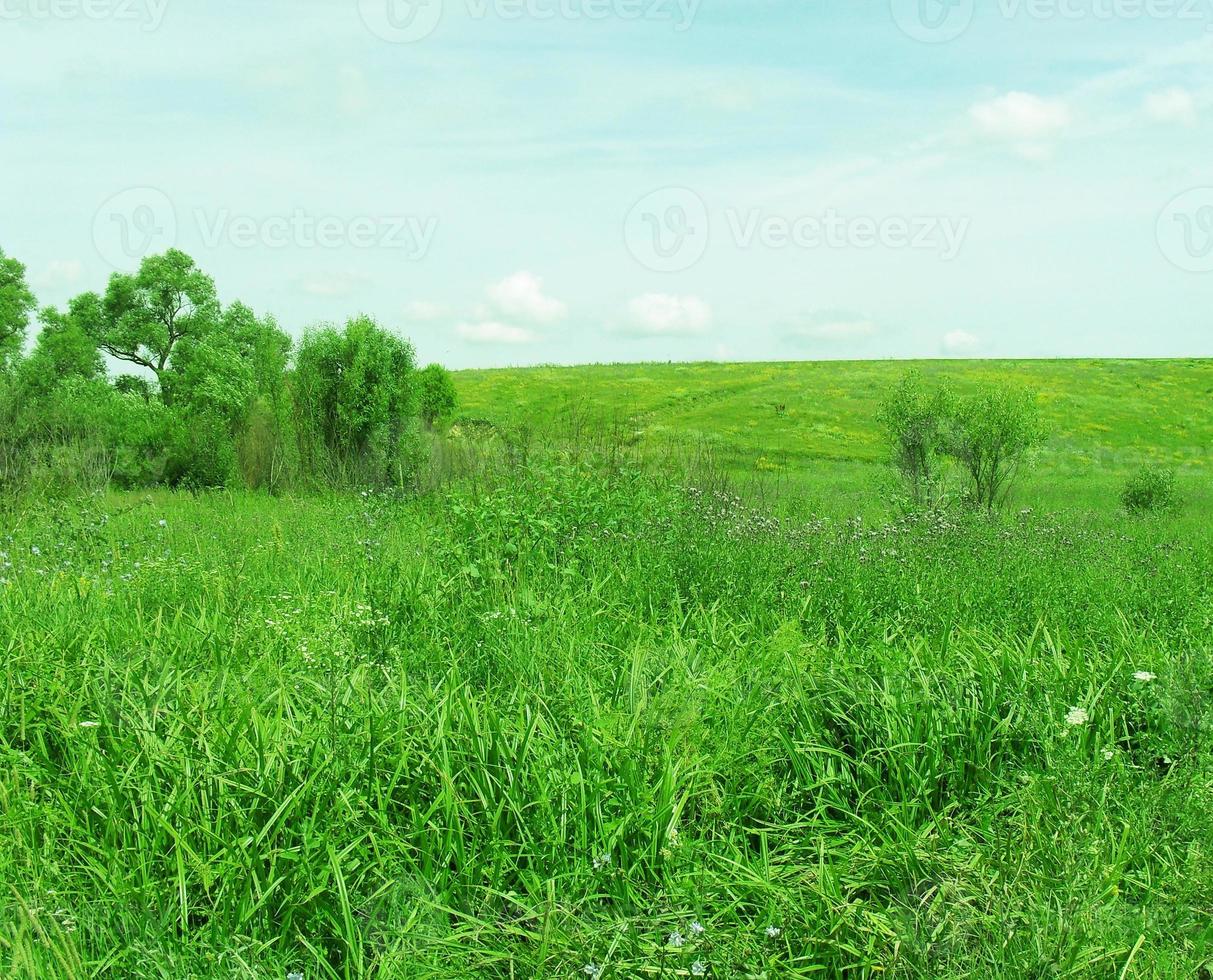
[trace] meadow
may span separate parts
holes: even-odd
[[[1145,462],[1173,466],[1193,502],[1213,509],[1213,415],[1206,407],[1213,394],[1213,360],[843,361],[748,363],[665,363],[461,371],[457,377],[464,416],[543,429],[552,425],[609,428],[654,455],[702,450],[744,483],[758,473],[767,485],[787,484],[818,511],[832,510],[839,516],[873,512],[888,450],[876,419],[880,402],[908,369],[920,372],[928,382],[949,381],[964,393],[984,383],[1010,383],[1037,392],[1050,436],[1034,470],[1025,475],[1025,497],[1037,505],[1102,507],[1114,495],[1126,473]]]
[[[1196,361],[923,365],[964,385],[988,375],[1039,389],[1051,432],[1037,463],[1002,512],[902,511],[889,501],[875,406],[905,365],[661,365],[458,373],[459,421],[430,439],[433,477],[420,493],[107,492],[2,498],[0,542],[0,883],[0,969],[13,978],[739,978],[1213,978],[1213,533],[1209,525],[1212,363]],[[1178,466],[1182,503],[1177,511],[1132,518],[1115,495],[1129,470],[1147,458]]]

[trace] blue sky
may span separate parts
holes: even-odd
[[[188,251],[216,279],[222,295],[275,314],[291,332],[363,311],[412,338],[422,358],[456,367],[596,361],[944,356],[1172,356],[1213,354],[1213,0],[836,0],[290,0],[0,0],[0,247],[24,261],[42,302],[60,303],[171,243]]]

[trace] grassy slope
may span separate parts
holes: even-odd
[[[657,450],[668,440],[710,440],[733,470],[753,472],[760,457],[796,481],[820,486],[831,495],[867,483],[884,451],[874,416],[883,394],[911,366],[932,378],[949,380],[962,390],[985,381],[1011,381],[1038,391],[1052,434],[1035,473],[1029,477],[1032,498],[1060,504],[1088,494],[1092,503],[1109,498],[1126,472],[1147,459],[1178,467],[1185,493],[1199,502],[1213,503],[1206,488],[1213,444],[1213,360],[1134,361],[1088,360],[1082,361],[892,361],[596,365],[592,366],[464,371],[456,376],[463,414],[499,422],[543,423],[558,409],[643,434],[645,444]]]

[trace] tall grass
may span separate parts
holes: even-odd
[[[249,495],[98,496],[10,508],[0,562],[0,753],[0,964],[15,977],[484,977],[661,976],[778,977],[1200,977],[1212,961],[1213,585],[1209,531],[1170,522],[1026,513],[1003,519],[933,515],[877,524],[773,516],[724,487],[636,469],[622,453],[604,466],[518,441],[506,462],[468,449],[417,499],[372,494],[277,500]]]

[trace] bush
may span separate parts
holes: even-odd
[[[985,386],[974,395],[959,401],[951,413],[946,436],[946,452],[959,462],[969,477],[971,498],[979,506],[991,511],[1006,501],[1023,465],[1044,439],[1044,431],[1035,397],[1030,391],[1004,386]]]
[[[892,462],[901,477],[910,500],[917,507],[937,502],[942,492],[943,431],[951,410],[952,398],[946,389],[931,393],[925,389],[921,375],[912,370],[903,377],[897,387],[881,406],[878,419],[887,432],[892,448]]]
[[[1175,474],[1173,470],[1157,466],[1144,466],[1128,478],[1121,492],[1120,499],[1123,506],[1130,514],[1139,514],[1169,510],[1175,505],[1177,498]]]

